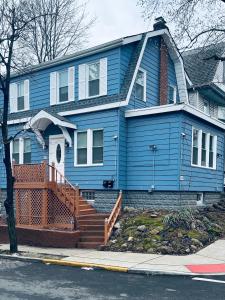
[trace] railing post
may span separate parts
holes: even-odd
[[[79,212],[80,214],[79,209],[79,201],[80,197],[79,194],[79,190],[76,189],[75,194],[75,201],[74,199],[75,203],[75,207],[76,211],[75,212],[76,216],[79,216]]]
[[[43,160],[42,165],[42,170],[43,174],[44,178],[43,176],[43,181],[46,183],[48,181],[47,174],[47,161],[45,160]]]
[[[51,178],[52,182],[56,182],[55,173],[55,169],[56,171],[55,167],[55,163],[53,161],[52,163],[51,174]]]
[[[104,227],[104,245],[106,245],[108,240],[108,220],[109,219],[105,218]]]

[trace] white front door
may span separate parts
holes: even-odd
[[[61,135],[56,135],[52,136],[49,136],[49,163],[51,166],[53,162],[54,163],[56,168],[59,172],[60,174],[64,176],[64,172],[65,154],[65,138]],[[56,179],[59,180],[59,178]]]

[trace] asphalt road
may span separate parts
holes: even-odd
[[[136,299],[140,300],[144,299],[155,300],[175,300],[179,299],[186,300],[210,299],[223,300],[225,299],[225,276],[213,277],[207,276],[208,279],[216,279],[224,282],[207,282],[194,280],[190,277],[176,276],[150,276],[112,272],[96,270],[84,270],[76,268],[50,265],[45,265],[38,263],[26,263],[1,259],[0,262],[0,300],[47,300],[51,299],[58,300],[70,300],[74,299],[97,300],[104,300],[127,299],[132,300]]]

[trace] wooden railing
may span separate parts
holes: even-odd
[[[79,191],[78,187],[75,187],[56,169],[54,164],[50,166],[45,160],[40,164],[13,165],[13,172],[15,179],[16,209],[17,221],[17,225],[23,225],[35,227],[53,227],[57,228],[60,226],[64,228],[73,228],[78,226],[76,217],[79,215]]]
[[[117,219],[121,211],[122,207],[122,191],[120,191],[118,198],[114,207],[111,214],[110,214],[109,218],[107,218],[105,219],[104,232],[104,244],[106,245],[109,239],[114,226]]]

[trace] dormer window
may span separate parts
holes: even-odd
[[[135,98],[144,101],[146,101],[146,71],[142,69],[139,69],[137,75],[135,85]]]
[[[98,96],[100,91],[100,63],[98,62],[96,63],[95,63],[88,65],[88,95],[89,97]]]
[[[176,103],[177,91],[176,86],[170,85],[169,84],[168,91],[168,102],[169,104],[173,104]]]
[[[59,102],[64,102],[68,101],[68,70],[66,70],[58,73],[59,81]]]
[[[203,105],[203,109],[204,113],[209,115],[210,113],[209,102],[206,100],[204,100]]]

